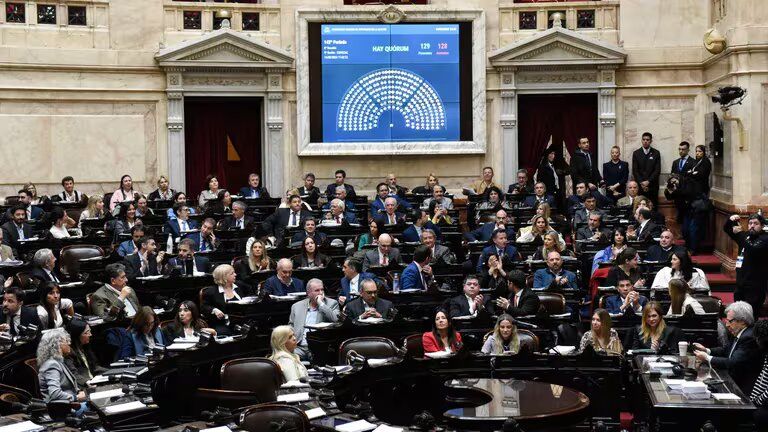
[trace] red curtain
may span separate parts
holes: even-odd
[[[220,188],[227,189],[235,193],[243,186],[247,185],[247,176],[252,172],[261,174],[262,159],[261,150],[261,103],[260,99],[242,98],[226,98],[222,99],[200,98],[186,98],[185,104],[186,193],[191,197],[196,197],[205,187],[205,179],[208,174],[215,174],[219,181]],[[232,160],[228,156],[227,137],[240,160]],[[265,181],[262,175],[261,184]]]
[[[518,144],[519,166],[528,170],[530,176],[534,173],[538,165],[551,137],[553,146],[557,149],[560,158],[563,140],[570,154],[575,151],[579,138],[587,137],[591,144],[590,151],[595,158],[597,154],[597,94],[562,94],[560,95],[518,95],[518,117],[519,121]]]

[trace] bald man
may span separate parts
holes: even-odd
[[[363,263],[363,271],[365,272],[372,267],[388,267],[395,264],[399,265],[402,264],[402,260],[400,252],[397,248],[392,247],[393,243],[393,238],[388,234],[381,234],[378,239],[378,245],[377,249],[367,251],[364,256]]]
[[[269,278],[264,282],[263,289],[268,295],[284,296],[294,292],[300,292],[304,291],[304,285],[302,281],[292,277],[293,265],[290,259],[285,258],[278,260],[277,267],[277,274]]]

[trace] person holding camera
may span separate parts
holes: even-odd
[[[736,263],[736,288],[734,292],[734,300],[742,300],[752,305],[753,310],[759,312],[765,299],[766,291],[766,284],[768,280],[768,268],[765,264],[768,260],[768,234],[763,232],[766,222],[762,215],[758,214],[749,215],[746,233],[741,227],[739,215],[734,214],[727,220],[722,230],[739,245],[739,253]]]
[[[664,194],[667,199],[674,202],[677,210],[677,218],[679,223],[688,249],[695,253],[698,247],[700,220],[700,210],[695,206],[691,204],[698,199],[706,199],[698,189],[698,184],[683,174],[672,174],[668,180],[664,192]]]

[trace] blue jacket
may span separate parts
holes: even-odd
[[[494,255],[498,255],[496,245],[492,245],[488,246],[483,249],[480,257],[477,264],[476,271],[479,274],[483,273],[483,271],[490,257]],[[517,249],[512,245],[508,245],[504,250],[504,260],[509,261],[517,261],[518,257]]]
[[[488,222],[483,225],[475,230],[465,234],[465,238],[469,241],[488,241],[490,240],[495,229],[495,222]],[[515,239],[515,231],[509,224],[505,227],[508,239],[511,240]]]
[[[123,359],[139,355],[146,355],[149,351],[148,345],[143,335],[139,335],[134,330],[129,330],[122,339],[117,356],[117,359]],[[167,341],[159,327],[155,331],[154,338],[156,344],[164,345],[168,345],[173,341]]]
[[[131,240],[127,240],[121,243],[120,244],[117,250],[118,255],[122,257],[124,257],[133,253],[134,253],[135,249],[135,245],[132,239]]]
[[[414,225],[411,225],[403,231],[402,236],[403,241],[408,242],[421,242],[420,236],[417,232]],[[442,234],[440,228],[436,225],[429,220],[422,229],[430,229],[434,231],[438,240],[442,239]]]
[[[419,270],[416,263],[412,262],[404,269],[401,275],[400,280],[400,289],[408,289],[427,290],[424,284]]]
[[[555,276],[547,267],[536,271],[534,274],[533,290],[543,290],[548,289],[554,280]],[[565,276],[569,282],[563,288],[570,288],[574,289],[578,288],[575,274],[567,270],[561,270],[560,276]]]
[[[340,281],[341,289],[339,294],[340,296],[349,297],[350,293],[350,281],[346,277],[342,277]],[[359,273],[358,287],[358,291],[360,287],[360,282],[365,279],[371,279],[375,281],[379,281],[376,275],[371,273],[365,272]]]
[[[164,231],[173,236],[174,240],[180,236],[181,230],[180,225],[178,219],[174,219],[166,222]],[[189,219],[191,220],[187,220],[188,225],[190,230],[198,229],[197,221]]]
[[[291,278],[291,284],[288,286],[284,285],[275,275],[270,277],[263,283],[263,288],[268,295],[284,296],[293,292],[301,292],[305,289],[302,281],[296,278]]]
[[[629,164],[625,161],[620,161],[617,165],[610,161],[603,163],[603,179],[608,187],[618,183],[619,185],[617,190],[622,194],[614,199],[617,200],[625,195],[626,182],[628,182],[629,174]],[[611,193],[608,198],[612,198]]]
[[[385,211],[385,206],[381,199],[377,196],[370,204],[370,212],[371,216],[375,219],[382,213]],[[390,195],[387,197],[394,197],[397,201],[397,207],[402,206],[407,209],[411,209],[412,208],[411,204],[407,201],[396,195]]]
[[[523,202],[523,207],[536,207],[538,202],[538,198],[534,195],[528,195]],[[543,201],[549,204],[550,208],[556,208],[555,201],[553,196],[549,194],[545,194]]]
[[[269,198],[269,194],[266,189],[260,186],[254,189],[249,186],[245,186],[239,189],[239,195],[244,198]],[[257,196],[256,197],[252,197],[252,191],[255,191]]]
[[[622,314],[620,307],[624,302],[618,294],[606,298],[604,302],[604,308],[611,314]],[[638,299],[641,308],[645,306],[648,300],[645,296],[640,295]],[[629,312],[629,308],[623,313]],[[638,313],[639,316],[642,313]]]
[[[201,232],[196,232],[194,233],[190,233],[183,238],[190,238],[194,243],[194,251],[199,252],[204,251],[201,248],[200,237],[201,239]],[[205,252],[211,251],[215,250],[217,246],[213,244],[209,241],[205,241]]]

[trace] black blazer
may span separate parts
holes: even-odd
[[[155,276],[160,274],[157,265],[157,255],[153,254],[149,254],[147,258],[148,266],[146,271],[143,275],[141,272],[141,262],[138,252],[125,257],[126,276],[130,279],[135,279],[144,276]]]
[[[54,281],[48,274],[45,270],[40,267],[34,266],[30,274],[30,277],[37,279],[43,283],[51,282]],[[63,279],[59,272],[55,268],[53,273],[60,283]]]
[[[588,164],[586,155],[581,151],[577,151],[572,154],[571,163],[571,174],[573,181],[574,192],[576,187],[579,182],[591,183],[598,185],[602,179],[598,168],[596,156],[590,154],[591,165]]]
[[[356,297],[355,299],[348,301],[344,309],[344,311],[348,318],[355,321],[365,310],[365,306],[362,297]],[[393,303],[387,300],[378,297],[375,304],[375,309],[381,314],[383,318],[390,318],[394,311],[393,308]]]
[[[637,226],[636,231],[638,241],[649,242],[653,241],[653,239],[659,237],[662,231],[662,227],[657,224],[650,219],[640,231],[640,226]]]
[[[320,189],[314,185],[310,190],[306,190],[305,185],[297,188],[298,195],[302,198],[302,200],[313,205],[316,205],[321,193]]]
[[[659,340],[659,351],[663,351],[667,350],[670,353],[678,353],[678,342],[684,340],[682,333],[678,328],[668,325],[666,325]],[[631,330],[627,334],[625,338],[624,345],[625,350],[651,349],[651,340],[644,341],[641,335],[641,326],[637,325]]]
[[[576,237],[577,240],[583,240],[590,239],[594,234],[588,226],[583,226],[577,230]],[[610,241],[611,233],[607,228],[598,228],[597,230],[601,235],[599,241],[601,242]]]
[[[711,162],[706,156],[700,160],[695,160],[690,169],[686,172],[687,176],[697,184],[697,191],[698,191],[708,196],[710,189],[709,180],[712,168]]]
[[[531,315],[535,315],[539,312],[540,304],[540,300],[537,294],[528,288],[523,289],[517,308],[514,305],[514,293],[510,293],[508,296],[510,303],[509,307],[502,312],[504,312],[514,317]]]
[[[262,228],[266,231],[268,235],[273,235],[279,242],[283,239],[285,230],[290,220],[291,214],[290,208],[278,208],[277,211],[265,219],[262,223]],[[299,222],[298,226],[302,225],[305,219],[313,217],[312,213],[306,210],[303,207],[299,213]]]
[[[302,253],[301,253],[291,257],[294,269],[300,268],[309,267],[309,262],[306,256]],[[327,256],[316,251],[315,261],[314,262],[316,267],[327,267],[331,263],[331,259]]]
[[[618,266],[614,265],[609,271],[606,277],[604,282],[605,286],[614,286],[614,287],[618,285],[618,280],[622,277],[627,277],[626,273]],[[640,269],[636,269],[630,272],[628,276],[632,284],[636,283],[642,276]],[[653,282],[651,281],[645,281],[648,282]]]
[[[238,229],[236,223],[234,216],[228,216],[222,220],[221,225],[221,229],[226,230],[234,229]],[[254,218],[250,216],[246,215],[243,217],[244,221],[244,225],[242,229],[245,230],[251,231],[253,227],[252,226],[254,222]]]
[[[682,170],[681,170],[679,165],[681,157],[676,159],[672,162],[671,171],[672,174],[683,174],[687,175],[688,171],[694,166],[694,158],[689,155],[684,163]]]
[[[750,394],[753,386],[762,368],[762,357],[753,334],[753,327],[749,327],[744,330],[739,338],[731,340],[726,346],[713,348],[711,349],[710,356],[712,354],[711,365],[716,368],[726,368],[740,389],[746,394]]]
[[[220,326],[226,326],[225,320],[219,320],[213,313],[213,309],[218,309],[226,314],[226,302],[224,298],[224,294],[219,292],[219,286],[210,286],[203,289],[202,293],[200,306],[202,318],[205,319],[209,326],[213,327]],[[234,290],[241,298],[246,296],[251,295],[252,291],[250,286],[237,282]]]
[[[659,184],[660,167],[661,157],[660,152],[651,146],[647,156],[641,147],[634,151],[632,157],[632,173],[633,179],[639,183],[643,181],[647,181],[657,189]]]
[[[20,310],[20,325],[29,326],[27,325],[33,324],[39,328],[38,333],[41,329],[41,324],[36,309],[32,307],[22,306]],[[4,312],[2,308],[0,308],[0,324],[4,324],[7,323],[7,317]],[[17,334],[16,328],[11,326],[10,332],[13,336]]]
[[[193,271],[191,264],[191,260],[181,260],[177,257],[175,258],[171,258],[166,265],[164,273],[169,274],[179,265],[183,266],[182,275],[192,275]],[[211,273],[211,265],[210,260],[206,257],[196,255],[193,257],[194,263],[194,267],[198,272],[207,273]]]
[[[147,200],[150,201],[156,201],[161,200],[160,198],[160,194],[159,189],[156,189],[148,195]],[[169,188],[169,190],[171,197],[176,194],[175,190]]]
[[[549,167],[548,163],[545,161],[538,166],[537,176],[536,180],[545,184],[547,193],[551,194],[555,194],[558,190],[557,185],[557,181],[556,172],[553,172]],[[561,177],[560,185],[565,185]]]
[[[19,245],[19,237],[18,232],[15,225],[13,221],[9,221],[2,225],[3,235],[5,242],[9,245],[14,249],[14,253],[18,256],[17,252]],[[32,238],[32,229],[30,225],[26,223],[22,223],[22,230],[26,239]]]
[[[460,316],[469,316],[470,314],[469,302],[466,296],[462,293],[461,295],[450,298],[448,302],[449,310],[449,317],[452,318]],[[484,296],[484,300],[483,304],[476,312],[478,317],[482,315],[488,315],[492,312],[486,309],[488,308],[490,298],[489,296]]]
[[[344,185],[347,195],[346,200],[354,201],[356,197],[356,193],[354,187],[350,185],[345,183]],[[335,192],[337,185],[334,183],[328,185],[325,192],[326,198],[330,201],[335,198]]]
[[[607,186],[611,186],[618,183],[619,187],[616,189],[623,197],[625,194],[625,190],[629,177],[629,166],[628,162],[619,160],[619,162],[615,164],[611,161],[605,162],[603,165],[603,178]]]

